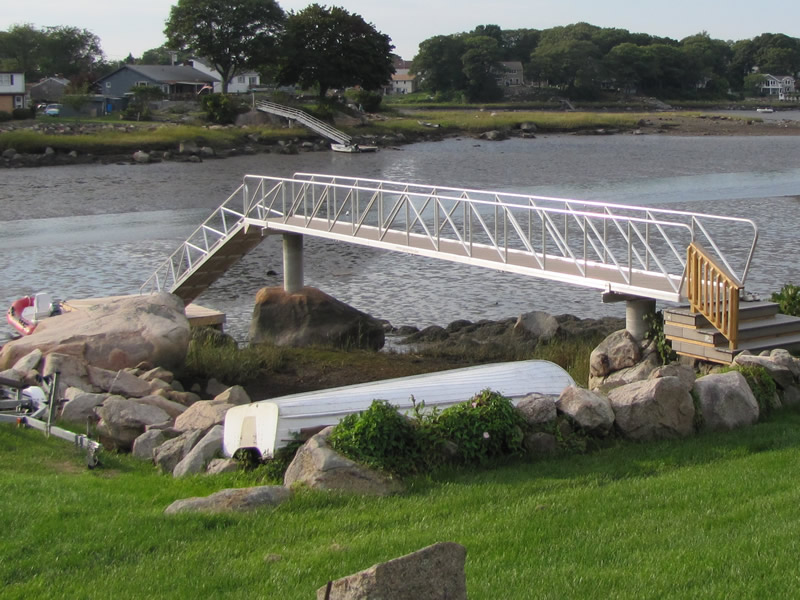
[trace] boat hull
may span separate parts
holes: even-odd
[[[385,400],[402,412],[410,411],[416,403],[424,402],[426,408],[444,409],[467,400],[487,388],[502,394],[515,402],[532,393],[559,395],[564,388],[575,384],[570,375],[559,366],[547,361],[531,360],[479,366],[342,387],[281,397],[232,408],[227,412],[224,427],[223,451],[226,456],[231,456],[239,449],[255,449],[264,457],[272,457],[276,450],[290,442],[296,434],[336,424],[347,415],[365,411],[374,400]]]

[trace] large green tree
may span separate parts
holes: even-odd
[[[467,82],[463,70],[462,57],[466,50],[463,36],[449,36],[439,35],[425,40],[420,44],[418,54],[413,58],[411,70],[418,76],[421,88],[431,92],[447,92],[465,89]]]
[[[393,45],[389,36],[380,32],[358,14],[350,13],[342,8],[313,4],[298,12],[291,12],[286,21],[285,33],[282,39],[283,61],[277,75],[278,81],[283,84],[299,84],[305,88],[317,87],[321,99],[330,88],[360,86],[366,90],[375,90],[388,83],[394,71],[392,56]]]
[[[282,30],[286,15],[275,0],[230,0],[224,3],[217,0],[179,0],[172,8],[164,32],[171,46],[187,50],[211,62],[222,78],[222,92],[227,93],[228,83],[236,73],[249,68],[258,68],[277,60],[274,53],[277,39]]]
[[[57,75],[71,79],[91,80],[104,59],[98,36],[88,30],[69,26],[57,26],[38,29],[29,24],[11,26],[6,32],[0,32],[0,57],[3,70],[23,71],[30,82],[40,77]]]
[[[467,79],[467,96],[470,101],[493,101],[502,98],[503,93],[497,83],[497,75],[502,72],[502,67],[499,63],[501,56],[501,52],[497,40],[493,37],[482,35],[471,35],[465,41],[466,50],[462,56],[463,72]]]

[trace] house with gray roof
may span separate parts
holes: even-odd
[[[68,79],[59,77],[47,77],[32,85],[29,90],[29,94],[32,102],[60,102],[70,81]]]
[[[106,96],[121,97],[132,92],[135,87],[150,86],[159,87],[164,93],[171,97],[182,96],[195,96],[206,86],[211,87],[217,79],[190,66],[148,65],[138,65],[128,64],[97,80],[98,92]]]

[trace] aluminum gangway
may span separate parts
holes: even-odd
[[[687,299],[687,247],[697,243],[743,287],[759,233],[753,220],[674,210],[500,192],[465,189],[329,175],[298,173],[290,178],[247,175],[236,191],[169,257],[141,287],[143,293],[164,289],[181,297],[188,305],[233,264],[258,244],[265,235],[312,236],[478,266],[589,287],[613,295],[681,302]]]
[[[337,143],[342,144],[347,146],[351,145],[352,137],[326,123],[301,110],[266,101],[258,101],[255,106],[257,110],[296,121],[319,134],[332,140]]]

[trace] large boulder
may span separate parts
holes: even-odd
[[[101,405],[109,397],[109,393],[95,393],[85,392],[79,388],[71,387],[66,390],[64,397],[68,400],[63,406],[60,416],[61,420],[74,423],[86,424],[87,420],[96,418],[95,409]]]
[[[57,397],[63,397],[69,387],[73,387],[81,389],[88,392],[100,392],[101,390],[90,382],[85,361],[79,357],[67,354],[63,354],[58,352],[54,352],[45,356],[42,369],[42,376],[50,376],[58,372],[58,384]]]
[[[102,437],[109,438],[114,448],[126,451],[130,450],[135,439],[144,432],[148,426],[167,422],[171,420],[168,414],[158,407],[140,404],[136,401],[118,396],[110,396],[95,412],[100,418],[98,425],[98,431]]]
[[[615,421],[618,428],[626,437],[636,440],[647,441],[689,436],[694,432],[694,422],[695,412],[693,400],[684,383],[677,377],[662,377],[645,381],[635,382],[612,390],[608,397],[615,415]]]
[[[607,393],[612,389],[637,381],[641,381],[649,378],[652,373],[661,366],[661,359],[657,353],[651,352],[633,366],[609,373],[606,377],[597,377],[590,375],[589,388],[595,391]]]
[[[279,346],[302,347],[318,345],[351,348],[380,349],[384,343],[384,329],[380,321],[312,287],[304,287],[299,293],[289,294],[281,287],[262,288],[257,294],[249,334],[251,343],[264,343]]]
[[[189,407],[180,415],[175,419],[175,428],[180,431],[197,430],[207,430],[214,426],[224,423],[225,416],[228,410],[237,405],[222,402],[211,401],[200,401],[196,402]]]
[[[159,407],[167,413],[171,419],[175,419],[186,411],[187,407],[182,404],[170,400],[158,394],[153,394],[135,399],[139,403]]]
[[[533,427],[546,424],[555,421],[557,417],[556,402],[559,397],[537,393],[531,393],[520,400],[516,405],[516,409],[525,420],[527,424]]]
[[[361,600],[370,598],[400,600],[467,600],[465,564],[467,550],[464,546],[451,542],[442,542],[427,547],[407,555],[371,567],[363,571],[331,582],[317,590],[317,600]]]
[[[223,429],[223,425],[216,425],[209,431],[176,466],[173,470],[173,476],[178,477],[205,472],[208,463],[214,458],[221,454],[222,450]]]
[[[588,390],[574,386],[569,386],[563,390],[556,403],[556,408],[561,412],[567,415],[585,431],[604,435],[610,431],[614,423],[614,413],[607,398]]]
[[[627,330],[619,330],[609,335],[593,350],[590,356],[590,375],[597,377],[605,377],[613,372],[634,366],[641,359],[641,351],[639,343]]]
[[[137,377],[128,371],[120,370],[110,370],[88,365],[87,370],[90,382],[94,387],[106,392],[115,394],[130,398],[134,397],[138,398],[150,395],[151,391],[151,383]]]
[[[177,436],[177,432],[169,428],[165,429],[149,429],[136,438],[133,443],[131,454],[135,457],[144,460],[148,460],[152,461],[154,457],[154,451],[168,440]]]
[[[527,334],[541,341],[548,341],[557,335],[559,331],[559,323],[553,315],[543,311],[533,311],[523,314],[518,317],[513,329],[516,333]]]
[[[359,464],[337,453],[328,445],[327,440],[334,427],[329,427],[311,437],[298,451],[286,471],[284,478],[284,485],[290,487],[296,484],[302,484],[314,489],[340,491],[363,495],[384,496],[401,492],[405,488],[399,480],[390,478],[379,472]]]
[[[77,357],[89,364],[111,370],[133,367],[144,360],[168,368],[179,366],[185,358],[189,341],[189,326],[181,299],[166,293],[134,296],[103,300],[94,305],[43,320],[32,334],[6,344],[0,352],[0,370],[10,367],[18,360],[38,347],[45,355],[55,352]]]
[[[214,397],[213,402],[225,403],[237,406],[239,405],[250,404],[252,401],[248,394],[242,386],[237,385],[227,389]]]
[[[703,420],[703,427],[710,430],[724,431],[755,424],[759,417],[759,406],[744,376],[739,371],[730,371],[725,373],[710,374],[696,380],[694,384],[694,390],[698,397]]]
[[[290,490],[282,486],[261,486],[252,488],[230,489],[225,489],[205,497],[195,497],[177,500],[165,509],[165,514],[174,514],[188,512],[219,513],[230,512],[241,512],[248,511],[263,507],[275,507],[291,498],[292,494]]]
[[[164,473],[172,474],[177,465],[192,449],[204,435],[205,432],[201,430],[191,430],[185,432],[174,438],[168,440],[155,448],[152,452],[153,461],[160,470]]]
[[[748,354],[740,354],[735,357],[734,361],[737,365],[744,366],[756,366],[763,367],[770,375],[781,390],[784,390],[795,385],[795,379],[792,370],[789,366],[785,366],[768,356],[756,356]]]

